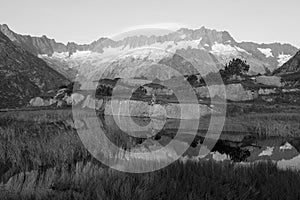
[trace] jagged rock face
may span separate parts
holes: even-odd
[[[0,108],[11,108],[23,106],[27,104],[32,97],[38,96],[67,83],[68,83],[68,80],[57,72],[52,69],[42,60],[28,52],[22,48],[14,44],[0,31],[0,75],[1,85],[0,90],[1,94],[0,99]]]
[[[55,40],[47,38],[46,36],[38,37],[32,37],[28,35],[21,35],[17,34],[10,30],[8,26],[5,23],[4,25],[0,25],[0,30],[12,41],[17,44],[21,46],[26,50],[30,52],[35,55],[42,54],[52,55],[55,51],[58,52],[62,52],[66,51],[65,45],[61,43],[57,43]]]
[[[296,55],[293,57],[287,62],[282,66],[276,70],[275,69],[274,74],[281,75],[281,74],[290,73],[300,72],[300,51],[298,51]]]

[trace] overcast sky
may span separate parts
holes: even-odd
[[[171,0],[58,0],[0,0],[1,9],[0,16],[0,24],[7,23],[11,29],[18,33],[34,35],[38,36],[45,35],[56,40],[61,42],[74,41],[80,43],[88,43],[101,37],[113,35],[122,31],[145,25],[149,26],[153,24],[162,27],[176,29],[182,26],[194,28],[199,28],[202,26],[219,30],[227,30],[238,41],[250,41],[262,43],[279,42],[290,43],[300,48],[300,29],[299,25],[300,13],[300,5],[299,0],[227,0],[187,0],[183,1]]]

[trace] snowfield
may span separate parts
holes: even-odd
[[[267,58],[270,57],[274,57],[271,49],[269,48],[264,49],[262,48],[257,48],[260,52],[264,54]]]
[[[290,55],[280,54],[278,57],[278,62],[279,64],[278,65],[279,67],[283,65],[285,63],[290,59],[293,57]]]
[[[241,53],[245,53],[250,54],[247,51],[241,48],[234,46],[234,47],[228,44],[223,44],[215,42],[215,43],[212,47],[211,53],[216,55],[219,56],[223,55],[226,56],[237,56],[241,54]]]

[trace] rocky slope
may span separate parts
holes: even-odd
[[[300,51],[298,51],[295,56],[294,56],[287,62],[282,66],[276,70],[275,69],[274,74],[283,75],[281,74],[291,73],[300,72]]]
[[[0,93],[0,108],[11,108],[23,106],[33,97],[46,93],[49,91],[67,83],[69,81],[63,76],[49,67],[46,62],[30,53],[19,46],[17,46],[7,37],[0,31],[0,78],[1,82]]]

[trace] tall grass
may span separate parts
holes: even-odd
[[[0,187],[0,199],[58,199],[110,199],[126,199],[130,200],[141,199],[149,200],[162,199],[264,199],[300,199],[300,173],[295,171],[281,171],[273,163],[254,164],[247,167],[239,166],[229,163],[216,163],[212,161],[178,161],[161,170],[149,173],[137,174],[124,173],[109,168],[96,161],[83,146],[75,130],[70,127],[57,123],[35,122],[25,121],[5,120],[1,122],[0,139],[0,179],[3,184]]]
[[[104,169],[89,163],[83,164],[78,162],[76,167],[71,170],[63,167],[47,179],[52,181],[47,190],[37,187],[25,192],[16,191],[10,195],[6,193],[7,200],[17,194],[20,195],[10,199],[101,199],[108,199],[113,200],[126,199],[130,200],[141,199],[145,200],[162,199],[221,199],[300,199],[300,193],[299,189],[300,181],[300,174],[296,172],[278,170],[276,166],[270,163],[266,164],[258,164],[247,167],[237,167],[232,164],[226,163],[217,163],[209,161],[188,161],[185,163],[178,161],[159,171],[142,174],[132,174],[120,172],[110,169]],[[24,176],[20,176],[15,182],[22,182]],[[41,178],[36,184],[40,186],[43,181]],[[13,181],[10,188],[16,188]],[[24,181],[25,186],[30,181]]]
[[[75,130],[64,126],[62,127],[57,127],[57,124],[53,125],[54,124],[41,123],[26,121],[10,121],[6,121],[6,126],[2,124],[0,132],[0,163],[5,163],[5,165],[9,167],[8,171],[0,178],[3,180],[7,180],[11,175],[25,171],[36,169],[44,170],[59,165],[71,165],[77,162],[91,157],[82,144]]]
[[[300,115],[296,113],[292,114],[288,113],[270,113],[266,114],[259,114],[247,115],[243,116],[241,121],[243,121],[244,126],[248,128],[249,132],[251,132],[251,133],[259,138],[276,137],[282,137],[299,138],[300,136]]]

